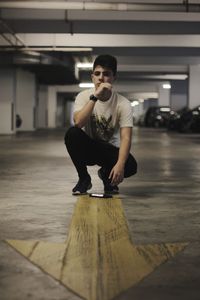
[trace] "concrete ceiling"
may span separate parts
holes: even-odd
[[[111,1],[0,1],[0,64],[20,65],[33,71],[39,76],[41,83],[52,84],[64,84],[77,82],[74,66],[75,62],[92,62],[95,56],[102,53],[109,53],[116,56],[119,64],[118,68],[119,72],[118,77],[119,82],[144,81],[172,80],[172,75],[188,74],[190,64],[200,64],[200,1],[175,1],[147,1]],[[84,70],[79,73],[79,80],[89,80],[89,70]],[[37,58],[36,52],[40,53]],[[54,69],[49,69],[53,65]]]

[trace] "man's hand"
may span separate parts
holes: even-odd
[[[123,166],[118,163],[116,163],[112,169],[109,175],[109,179],[111,180],[111,185],[117,185],[123,181],[124,177],[124,166]]]
[[[110,96],[111,98],[112,92],[112,85],[110,83],[104,82],[106,83],[101,83],[96,90],[94,94],[100,101],[105,101],[109,100]]]

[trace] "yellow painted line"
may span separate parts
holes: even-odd
[[[138,283],[146,276],[155,270],[155,268],[172,258],[179,252],[183,250],[188,243],[141,245],[137,246],[132,243],[126,219],[120,199],[116,198],[107,199],[91,198],[88,196],[83,196],[78,198],[72,218],[67,240],[63,243],[52,243],[40,241],[31,241],[7,240],[7,243],[43,270],[82,297],[89,300],[107,300],[112,299],[117,295]]]

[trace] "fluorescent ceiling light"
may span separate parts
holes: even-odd
[[[162,76],[160,76],[161,80],[163,78],[174,80],[184,80],[188,78],[188,75],[186,74],[167,74]],[[159,76],[157,77],[159,78]],[[155,77],[156,79],[156,76]]]
[[[167,84],[163,84],[163,88],[166,89],[171,89],[171,86],[168,82]]]
[[[81,88],[90,88],[94,87],[94,84],[92,83],[80,83],[79,86]]]
[[[133,107],[138,105],[139,103],[139,101],[133,100],[135,101],[131,102],[131,106],[133,106]]]
[[[92,69],[93,64],[91,63],[78,63],[75,65],[79,68],[84,69]]]
[[[146,78],[153,79],[157,79],[172,80],[184,80],[188,78],[188,75],[186,74],[172,74],[156,75],[140,75],[136,74],[138,75],[132,76],[135,77],[144,79]]]

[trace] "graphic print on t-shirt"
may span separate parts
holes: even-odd
[[[109,141],[113,135],[114,131],[114,128],[112,122],[112,118],[111,114],[110,117],[108,119],[103,116],[102,116],[98,118],[97,116],[93,115],[91,117],[91,125],[92,135],[94,139],[103,140],[107,142],[109,142]]]

